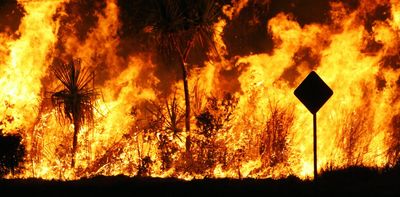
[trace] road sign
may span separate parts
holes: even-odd
[[[324,105],[327,100],[332,96],[333,92],[322,79],[318,76],[316,72],[312,71],[303,81],[296,89],[294,92],[295,95],[305,106],[313,115],[313,138],[314,160],[314,180],[317,181],[317,125],[316,114],[320,108]]]
[[[315,114],[325,103],[328,99],[332,96],[333,92],[322,79],[318,76],[316,72],[312,71],[296,89],[294,92],[295,96],[299,99],[312,114]]]

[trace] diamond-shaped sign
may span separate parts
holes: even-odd
[[[312,71],[296,89],[294,92],[295,96],[299,99],[312,114],[316,114],[320,108],[324,105],[327,100],[332,96],[333,92],[322,79],[318,76],[316,72]]]

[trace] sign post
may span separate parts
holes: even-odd
[[[333,92],[322,79],[318,76],[316,72],[312,71],[308,75],[294,91],[295,96],[299,99],[312,114],[313,116],[313,134],[314,164],[314,180],[318,179],[317,178],[317,112],[333,94]]]
[[[313,115],[313,142],[314,158],[313,156],[314,160],[314,180],[318,179],[317,178],[317,126],[316,122],[317,124],[316,116],[317,116],[315,112]]]

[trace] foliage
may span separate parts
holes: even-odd
[[[216,21],[221,9],[217,3],[213,0],[195,0],[191,1],[181,0],[154,0],[151,1],[153,9],[149,10],[149,16],[147,20],[148,27],[153,34],[156,42],[159,44],[159,48],[165,56],[170,58],[171,53],[179,53],[182,59],[186,60],[187,54],[193,45],[193,41],[200,44],[202,47],[206,48],[209,46],[213,46],[213,42],[211,38],[213,31],[213,25]]]
[[[74,167],[74,156],[77,146],[77,136],[81,126],[93,122],[94,100],[98,95],[97,91],[93,88],[94,74],[85,68],[81,68],[81,61],[78,59],[67,63],[61,63],[52,65],[50,69],[60,83],[61,81],[62,89],[51,94],[51,100],[59,115],[61,115],[62,119],[67,119],[74,124],[74,128],[72,158],[71,166]]]
[[[193,147],[192,154],[193,162],[188,170],[196,173],[212,175],[212,171],[217,164],[226,164],[226,152],[227,147],[225,146],[224,141],[219,138],[219,134],[222,134],[225,125],[231,118],[232,113],[237,103],[237,99],[230,94],[226,94],[221,100],[215,97],[208,98],[206,106],[202,113],[198,114],[196,117],[196,124],[197,128],[193,139]]]
[[[152,33],[164,58],[173,60],[177,53],[183,80],[185,100],[185,127],[187,132],[190,132],[190,122],[191,117],[190,100],[188,82],[188,76],[189,70],[187,67],[187,62],[188,56],[191,50],[197,43],[201,44],[203,49],[207,49],[215,45],[212,38],[213,32],[213,25],[216,21],[221,9],[214,0],[195,0],[191,1],[181,0],[152,0],[153,8],[149,11],[147,23],[147,30]],[[190,133],[186,138],[186,150],[190,152],[191,140]]]
[[[145,156],[142,158],[140,158],[138,170],[138,176],[150,176],[151,174],[151,170],[150,172],[151,168],[152,161],[150,157],[151,156]]]
[[[278,103],[269,103],[270,116],[265,124],[261,137],[260,154],[264,161],[264,165],[269,165],[267,166],[273,167],[278,164],[287,162],[289,155],[289,140],[288,142],[290,132],[289,132],[294,120],[294,116],[293,111],[289,108],[284,108],[278,105]]]
[[[348,115],[343,117],[343,120],[339,122],[342,126],[342,129],[340,130],[336,140],[340,151],[341,149],[344,154],[344,159],[343,163],[347,166],[362,165],[364,156],[368,153],[368,146],[372,140],[372,136],[368,135],[369,129],[371,128],[371,124],[372,120],[368,118],[368,113],[365,113],[365,110],[369,110],[368,105],[361,106],[363,107],[358,107],[350,112],[347,112]]]
[[[0,177],[1,177],[11,172],[13,175],[15,171],[15,170],[23,160],[25,153],[25,148],[23,144],[21,143],[23,138],[19,135],[13,134],[15,135],[6,135],[0,134]]]
[[[98,94],[94,88],[92,87],[92,83],[94,79],[94,75],[86,69],[80,67],[81,61],[79,60],[75,60],[68,63],[55,64],[51,68],[51,70],[55,76],[62,84],[62,89],[58,91],[53,93],[51,97],[51,101],[58,111],[64,118],[68,118],[79,130],[80,126],[84,124],[93,122],[94,99]]]
[[[173,159],[172,159],[179,149],[177,142],[177,140],[182,141],[182,137],[184,114],[183,109],[179,105],[177,99],[174,94],[170,102],[167,98],[165,101],[156,102],[152,102],[146,105],[146,111],[150,113],[150,116],[145,119],[151,120],[149,126],[152,128],[154,133],[157,133],[158,148],[161,156],[162,166],[162,170],[167,170],[171,168],[173,164]]]
[[[10,173],[14,174],[16,169],[24,159],[25,153],[25,147],[22,143],[22,137],[18,134],[7,134],[3,133],[3,128],[14,121],[14,117],[6,114],[7,110],[13,108],[13,105],[5,101],[6,110],[2,113],[6,116],[0,120],[0,178]]]

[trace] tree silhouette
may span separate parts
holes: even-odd
[[[151,102],[146,105],[146,111],[150,113],[150,116],[144,117],[148,120],[150,120],[146,127],[150,128],[154,131],[157,132],[158,146],[161,155],[162,167],[161,165],[162,170],[167,170],[171,168],[174,161],[172,159],[179,149],[179,147],[175,140],[182,141],[181,134],[183,126],[184,115],[184,111],[178,104],[177,99],[175,95],[170,99],[167,98],[158,102]]]
[[[61,90],[54,92],[51,96],[51,100],[53,105],[56,109],[63,119],[68,119],[74,126],[72,156],[71,167],[74,167],[75,163],[75,159],[74,159],[77,148],[77,136],[80,129],[83,124],[93,122],[93,117],[94,101],[98,94],[93,86],[94,74],[87,69],[82,69],[80,66],[81,62],[79,59],[65,63],[55,64],[51,66],[51,71],[62,85]]]
[[[220,10],[217,3],[213,0],[194,0],[190,1],[184,0],[152,0],[152,8],[149,12],[149,17],[147,21],[147,28],[154,36],[155,40],[163,54],[169,56],[172,54],[177,54],[182,72],[182,76],[184,88],[185,106],[185,127],[188,134],[186,141],[186,151],[190,150],[190,100],[188,82],[188,57],[190,52],[194,46],[200,44],[205,49],[215,46],[211,37],[213,32],[213,25],[217,18]]]

